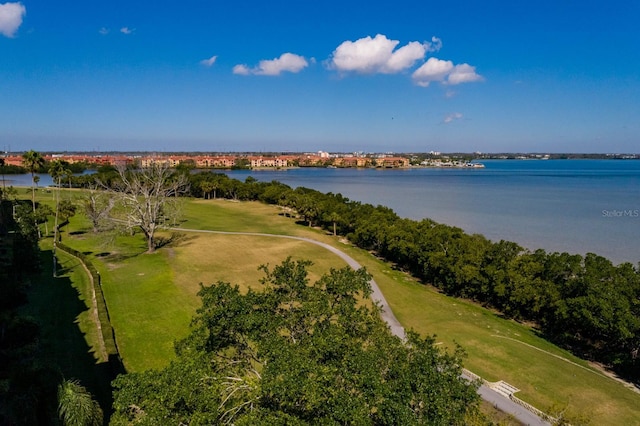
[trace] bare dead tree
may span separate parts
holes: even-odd
[[[106,191],[99,190],[97,185],[94,184],[89,186],[88,190],[82,200],[82,203],[85,216],[91,221],[94,233],[98,233],[104,226],[107,221],[116,202],[116,198]]]
[[[122,219],[129,229],[138,228],[143,232],[147,240],[148,254],[156,249],[155,238],[157,230],[169,227],[167,223],[179,210],[178,195],[187,191],[188,187],[188,180],[184,174],[174,173],[167,163],[155,162],[147,167],[136,170],[130,170],[123,166],[118,167],[120,181],[115,183],[112,189],[115,198],[122,204],[124,217]]]

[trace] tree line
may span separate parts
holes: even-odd
[[[640,267],[627,263],[616,265],[604,257],[591,253],[585,255],[529,250],[511,241],[491,241],[481,235],[465,233],[462,229],[426,219],[416,221],[399,217],[392,209],[351,200],[339,194],[321,192],[303,187],[293,188],[277,181],[261,182],[250,176],[242,181],[212,171],[193,173],[184,167],[173,172],[173,180],[180,176],[187,180],[182,195],[204,198],[221,198],[259,201],[280,206],[285,214],[295,215],[304,225],[320,227],[335,235],[341,235],[359,247],[373,252],[425,283],[433,285],[448,295],[470,299],[497,310],[509,318],[535,323],[539,331],[545,338],[570,350],[580,357],[604,363],[626,377],[636,381],[640,379]],[[116,169],[104,168],[100,173],[78,177],[87,181],[96,178],[113,185],[119,178]]]
[[[302,187],[294,189],[279,182],[259,182],[250,177],[243,182],[215,173],[191,174],[191,195],[207,198],[211,196],[260,201],[281,206],[286,211],[294,212],[310,226],[318,226],[335,235],[344,236],[357,246],[375,253],[424,282],[433,285],[448,295],[467,298],[499,311],[509,318],[534,322],[545,337],[584,358],[604,363],[630,379],[640,380],[640,268],[629,263],[614,265],[610,260],[592,253],[582,255],[525,249],[516,243],[504,240],[493,242],[478,234],[467,234],[462,229],[426,219],[417,221],[399,217],[392,209],[350,200],[340,194],[325,193]]]

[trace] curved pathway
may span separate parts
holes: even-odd
[[[524,424],[530,426],[547,426],[551,425],[530,411],[512,401],[506,397],[483,384],[479,387],[478,392],[482,399],[488,402],[498,409],[511,415]],[[240,235],[292,239],[306,242],[320,246],[335,254],[341,258],[351,267],[355,269],[360,269],[361,265],[350,256],[338,249],[328,244],[319,241],[304,237],[262,233],[217,231],[183,228],[171,228],[171,230],[178,231],[230,235]],[[371,279],[370,283],[372,291],[372,300],[382,308],[381,315],[383,319],[389,326],[393,334],[404,340],[406,339],[405,331],[393,313],[385,298],[375,280]],[[471,379],[463,374],[464,378]]]

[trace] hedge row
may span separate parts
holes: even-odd
[[[102,290],[100,274],[85,254],[67,246],[61,243],[57,243],[57,248],[62,250],[67,253],[80,259],[92,276],[92,283],[96,299],[97,311],[106,352],[109,359],[113,355],[119,357],[118,349],[116,344],[114,331],[111,325],[108,311]]]

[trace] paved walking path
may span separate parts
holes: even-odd
[[[533,413],[485,385],[481,385],[478,392],[482,399],[490,403],[500,410],[511,415],[524,424],[530,426],[549,426],[550,424]],[[241,235],[292,239],[306,242],[320,246],[335,254],[341,258],[350,266],[355,269],[360,269],[361,265],[350,256],[338,249],[328,244],[308,238],[302,237],[284,235],[261,233],[216,231],[182,228],[171,228],[175,231],[196,232],[229,235]],[[381,315],[383,319],[389,326],[393,334],[404,340],[406,339],[405,331],[393,313],[379,287],[373,278],[370,282],[372,290],[372,298],[382,309]],[[463,373],[463,377],[470,379],[466,377]]]

